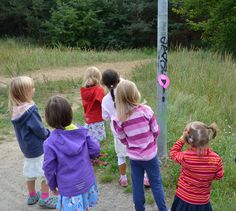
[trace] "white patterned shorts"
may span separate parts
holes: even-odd
[[[89,131],[89,135],[93,136],[95,138],[99,140],[97,141],[101,141],[106,139],[106,134],[104,121],[100,122],[92,123],[85,125],[86,129],[87,127]]]
[[[37,178],[41,178],[43,180],[45,179],[44,172],[42,168],[43,164],[44,155],[41,155],[41,156],[34,158],[24,158],[23,175],[26,177],[27,181],[31,181],[36,179]]]
[[[125,145],[121,143],[119,139],[115,137],[114,133],[113,135],[114,137],[114,141],[115,151],[117,155],[117,157],[125,157],[127,156],[127,152],[126,147]]]

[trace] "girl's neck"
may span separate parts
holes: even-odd
[[[95,84],[91,85],[86,85],[85,88],[89,88],[97,86],[99,84]]]
[[[190,146],[190,148],[192,151],[196,151],[199,156],[207,155],[208,154],[210,149],[209,146],[201,147],[196,147]]]

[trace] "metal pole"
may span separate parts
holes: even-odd
[[[161,158],[166,158],[167,156],[167,100],[165,84],[166,83],[165,79],[161,79],[162,83],[158,82],[158,76],[163,75],[167,76],[167,67],[168,45],[168,0],[158,0],[158,17],[157,25],[158,29],[157,44],[158,53],[157,64],[158,68],[157,69],[157,120],[160,127],[160,134],[158,140],[158,156]]]

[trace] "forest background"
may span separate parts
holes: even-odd
[[[156,47],[157,18],[157,0],[20,0],[0,0],[0,36],[5,37],[13,36],[29,38],[34,41],[45,44],[49,46],[57,46],[78,47],[84,49],[94,49],[98,50],[111,49],[135,48],[140,47]],[[236,56],[236,4],[235,0],[169,0],[169,42],[171,46],[186,46],[208,48],[221,52],[228,52]]]

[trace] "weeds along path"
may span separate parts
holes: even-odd
[[[97,67],[102,71],[103,71],[109,68],[116,70],[120,73],[122,77],[127,77],[133,68],[140,65],[145,64],[151,61],[150,59],[145,59],[147,60],[124,61],[120,62],[108,63],[100,63],[82,66],[70,67],[51,69],[40,69],[36,71],[33,71],[24,73],[24,75],[29,75],[37,81],[42,81],[47,80],[52,81],[69,79],[82,78],[83,74],[87,67],[88,67],[92,65]],[[9,77],[5,77],[0,75],[0,87],[2,86],[6,86],[10,79]]]

